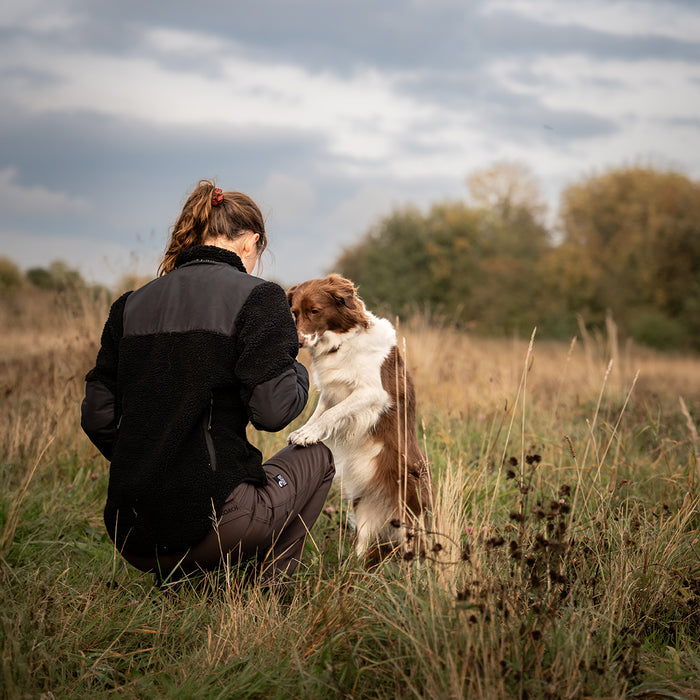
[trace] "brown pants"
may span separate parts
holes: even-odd
[[[212,570],[227,562],[234,565],[253,558],[257,559],[259,571],[265,579],[275,579],[281,574],[291,574],[299,563],[307,534],[319,515],[328,493],[335,471],[332,454],[326,446],[321,443],[307,447],[287,446],[262,465],[268,477],[268,485],[260,487],[243,482],[233,490],[221,509],[219,521],[212,531],[186,552],[149,557],[123,553],[124,559],[143,571],[153,571],[165,578],[178,567],[184,573],[200,570]]]

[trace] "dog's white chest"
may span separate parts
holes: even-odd
[[[333,453],[336,470],[335,480],[340,483],[341,491],[344,498],[351,500],[364,493],[375,474],[375,460],[381,450],[381,443],[366,440],[348,444],[347,442],[331,439],[326,443]]]

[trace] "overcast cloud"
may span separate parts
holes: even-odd
[[[529,165],[553,206],[565,185],[610,167],[637,164],[674,168],[700,179],[700,6],[692,0],[406,0],[335,2],[327,0],[250,0],[201,4],[181,1],[5,0],[0,10],[0,253],[26,268],[60,258],[80,269],[87,278],[111,284],[126,271],[152,275],[185,196],[200,177],[214,177],[223,188],[251,193],[266,214],[272,256],[265,260],[264,275],[288,283],[326,273],[342,249],[395,207],[466,197],[465,176],[498,160],[519,160]]]

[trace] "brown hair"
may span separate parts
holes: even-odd
[[[223,192],[223,200],[218,205],[213,205],[212,198],[217,185],[211,180],[200,180],[198,184],[188,198],[173,229],[169,243],[159,268],[160,276],[169,273],[174,269],[176,260],[180,252],[194,246],[204,244],[207,238],[216,238],[223,237],[233,241],[248,232],[258,233],[259,237],[256,245],[258,256],[266,249],[267,241],[263,217],[257,205],[248,195],[234,191]]]

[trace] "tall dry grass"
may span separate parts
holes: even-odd
[[[78,429],[84,375],[94,361],[108,300],[44,295],[0,302],[0,394],[4,403],[0,423],[0,600],[2,695],[6,697],[297,697],[699,697],[700,655],[697,644],[700,590],[697,437],[700,408],[700,362],[696,357],[662,355],[617,342],[611,319],[605,336],[582,329],[576,343],[558,344],[531,339],[489,340],[466,335],[449,326],[418,317],[398,327],[419,397],[419,429],[435,478],[434,527],[423,536],[427,552],[423,558],[412,549],[376,570],[366,571],[354,558],[337,489],[308,538],[304,563],[286,600],[266,596],[257,586],[244,586],[236,568],[202,576],[178,588],[154,589],[151,578],[127,567],[113,551],[100,520],[107,484],[107,465]],[[284,445],[284,434],[252,436],[267,455]]]

